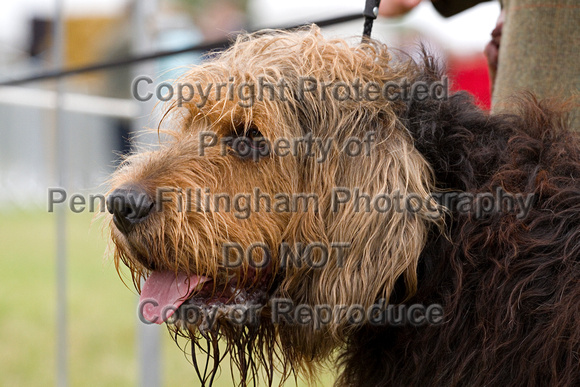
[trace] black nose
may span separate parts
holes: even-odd
[[[107,209],[113,216],[113,220],[118,229],[126,235],[132,231],[135,225],[146,219],[149,215],[154,205],[153,201],[144,189],[136,185],[127,185],[114,190],[107,199]]]

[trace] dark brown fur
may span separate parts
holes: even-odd
[[[578,136],[567,127],[566,106],[547,102],[539,102],[530,94],[514,99],[515,113],[490,116],[478,109],[466,93],[457,93],[446,102],[411,103],[401,116],[416,141],[416,145],[435,169],[437,187],[471,192],[494,192],[498,186],[511,193],[533,194],[535,198],[532,210],[525,219],[517,219],[514,213],[499,213],[482,218],[452,212],[448,228],[449,240],[434,233],[421,256],[418,293],[408,302],[439,303],[445,307],[444,325],[418,328],[362,329],[349,337],[341,362],[345,370],[340,380],[344,385],[411,386],[571,386],[580,384],[580,183],[580,157]],[[438,72],[427,59],[423,70],[427,79]]]

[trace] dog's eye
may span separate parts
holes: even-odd
[[[255,128],[249,128],[246,132],[245,136],[254,141],[263,139],[263,137],[261,133]]]
[[[234,135],[230,144],[232,148],[240,158],[246,159],[250,158],[257,161],[261,158],[269,155],[270,149],[268,142],[266,139],[257,128],[253,126],[249,126],[249,127],[242,129],[241,128],[236,130]]]

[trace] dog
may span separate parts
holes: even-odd
[[[226,352],[239,375],[234,378],[241,385],[258,382],[274,385],[275,374],[303,376],[314,383],[319,367],[331,364],[338,369],[336,386],[568,386],[580,384],[580,158],[577,135],[567,125],[565,104],[538,101],[529,93],[513,98],[511,112],[491,115],[479,109],[466,92],[448,93],[448,82],[436,60],[422,49],[420,60],[388,49],[385,45],[370,39],[355,45],[324,38],[315,26],[294,32],[267,31],[239,36],[231,47],[190,70],[176,82],[176,92],[163,117],[160,148],[130,155],[113,175],[107,203],[114,260],[120,273],[126,265],[141,296],[139,314],[145,323],[166,323],[171,331],[192,341],[192,362],[203,385],[211,385]],[[199,350],[207,354],[205,366],[198,364]]]

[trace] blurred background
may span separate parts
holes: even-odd
[[[72,212],[63,204],[50,213],[48,205],[49,188],[64,187],[70,195],[77,193],[87,197],[108,191],[106,180],[118,163],[120,156],[134,148],[129,138],[133,132],[157,125],[156,101],[140,102],[131,97],[130,84],[137,75],[148,75],[157,83],[177,77],[189,65],[200,62],[203,52],[192,52],[59,78],[5,85],[5,83],[41,73],[79,67],[164,50],[175,50],[206,42],[220,41],[239,31],[270,27],[282,27],[363,12],[364,0],[211,0],[18,0],[0,4],[0,386],[38,386],[55,385],[88,386],[142,386],[199,385],[188,358],[170,339],[164,326],[145,326],[137,320],[136,292],[122,284],[107,252],[107,231],[99,215],[88,211]],[[483,108],[490,108],[489,78],[483,51],[500,11],[498,1],[490,1],[451,18],[443,19],[426,0],[405,17],[376,20],[372,35],[392,47],[412,51],[422,41],[446,63],[453,89],[468,89]],[[324,35],[349,38],[361,34],[364,21],[360,19],[323,28]],[[224,368],[218,385],[231,386],[230,371]],[[330,385],[334,376],[330,371],[321,377],[320,385]],[[156,142],[157,135],[140,137],[143,142]]]

